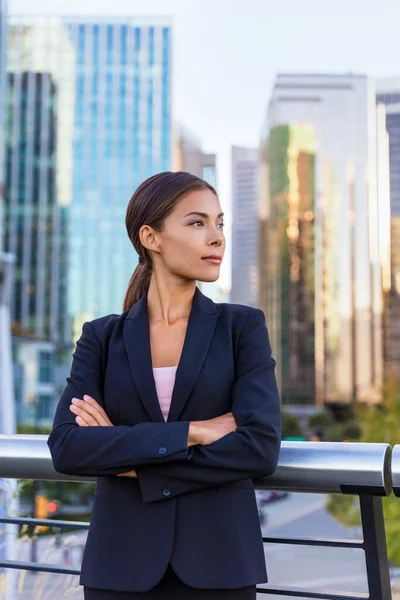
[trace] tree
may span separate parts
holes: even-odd
[[[291,437],[304,437],[304,433],[297,417],[284,411],[282,413],[282,438]]]

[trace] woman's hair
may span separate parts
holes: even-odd
[[[150,226],[157,231],[162,231],[164,221],[173,210],[180,199],[190,192],[207,188],[217,195],[215,189],[203,179],[186,172],[162,172],[147,179],[137,188],[129,202],[127,209],[125,222],[129,238],[139,256],[139,262],[130,279],[123,303],[123,311],[130,309],[143,295],[147,290],[150,284],[153,266],[150,256],[140,242],[139,231],[144,224]]]

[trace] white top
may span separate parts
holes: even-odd
[[[157,394],[163,416],[165,421],[167,420],[170,408],[172,394],[175,382],[175,378],[177,366],[173,366],[171,367],[163,367],[153,368],[153,372]]]

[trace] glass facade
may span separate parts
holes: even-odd
[[[140,182],[154,173],[171,169],[171,28],[168,21],[125,19],[71,19],[12,17],[10,35],[8,66],[10,82],[8,120],[10,148],[7,193],[10,199],[8,221],[8,245],[21,254],[20,297],[16,294],[14,317],[25,327],[52,334],[65,341],[79,338],[82,322],[110,313],[120,313],[126,288],[137,261],[137,256],[128,238],[125,226],[126,207],[133,192]],[[45,220],[52,220],[51,258],[46,253]],[[31,224],[35,222],[35,205],[39,207],[38,226],[41,232],[37,241],[30,237]],[[34,271],[35,259],[40,266],[41,280],[32,281],[26,271]],[[25,300],[26,290],[31,290],[36,299]],[[25,127],[25,140],[21,139],[21,130]],[[25,216],[18,215],[18,203]],[[46,288],[46,272],[50,278]],[[37,245],[37,259],[33,249]]]
[[[400,367],[400,78],[377,80],[377,103],[383,105],[386,115],[386,127],[389,143],[390,187],[390,214],[391,224],[390,247],[391,266],[390,279],[390,291],[387,304],[389,316],[386,331],[386,367],[397,375]]]
[[[258,154],[257,150],[251,148],[233,147],[231,156],[232,174],[232,264],[231,287],[231,302],[257,307],[258,299],[257,241],[257,180]]]
[[[3,235],[4,223],[4,205],[3,201],[4,187],[4,176],[3,172],[4,164],[5,124],[4,117],[4,101],[6,94],[6,57],[7,35],[7,7],[6,0],[0,0],[0,251],[4,245]]]
[[[278,356],[277,375],[280,383],[282,402],[286,404],[309,405],[315,403],[315,386],[314,267],[315,256],[314,233],[315,193],[314,187],[316,142],[314,132],[307,126],[296,125],[292,126],[278,126],[271,129],[267,145],[262,151],[269,163],[269,181],[264,183],[268,184],[270,196],[268,226],[262,233],[259,254],[262,284],[259,302],[265,311],[274,355]]]
[[[14,336],[13,343],[13,360],[16,407],[16,420],[19,425],[42,427],[43,426],[51,426],[52,421],[59,396],[56,392],[54,384],[54,371],[55,367],[53,343],[44,341],[38,341],[24,337]]]
[[[12,307],[12,318],[18,331],[33,333],[39,337],[56,340],[62,338],[66,313],[65,307],[66,254],[62,250],[66,243],[66,225],[62,210],[57,201],[55,152],[56,154],[56,121],[55,106],[56,86],[50,74],[31,71],[8,74],[6,159],[5,164],[5,248],[16,255],[14,275],[14,301]]]
[[[394,89],[383,92],[379,92],[379,80],[377,84],[378,89],[377,98],[377,102],[385,105],[386,115],[386,126],[389,137],[390,184],[391,212],[391,217],[400,217],[400,80],[396,80],[393,84]]]
[[[278,75],[271,99],[263,138],[261,166],[263,192],[261,209],[263,237],[260,250],[267,252],[261,284],[261,298],[275,336],[284,402],[288,405],[347,403],[357,400],[379,401],[383,371],[382,321],[383,317],[382,278],[387,258],[382,246],[390,224],[387,209],[389,200],[384,181],[388,171],[388,164],[381,149],[382,121],[377,114],[374,87],[365,76],[287,75]],[[292,129],[306,126],[310,130],[308,145],[297,143]]]

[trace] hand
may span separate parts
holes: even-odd
[[[189,427],[188,446],[195,445],[209,445],[230,433],[236,431],[237,425],[232,413],[230,412],[215,418],[203,421],[195,421],[191,422]]]
[[[132,470],[125,473],[117,474],[117,476],[124,477],[138,478],[135,470]]]
[[[72,403],[69,408],[76,416],[76,421],[79,426],[113,426],[105,411],[94,399],[87,395],[84,395],[84,399],[73,398]]]

